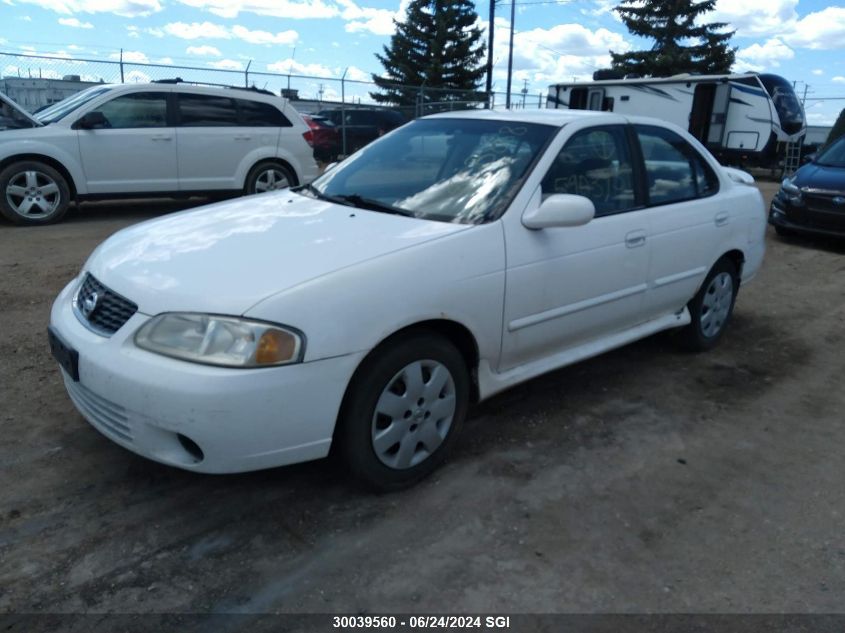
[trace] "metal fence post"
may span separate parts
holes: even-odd
[[[245,76],[244,79],[245,83],[244,86],[248,88],[249,86],[249,69],[252,62],[252,60],[249,60],[249,61],[244,72]]]
[[[123,50],[121,47],[120,52],[120,58],[119,62],[120,68],[120,74],[121,84],[125,83],[124,82],[124,73],[123,54]]]
[[[341,122],[342,144],[343,154],[345,158],[347,154],[347,137],[346,128],[345,105],[345,78],[348,71],[348,66],[344,71],[341,80],[342,95],[341,104]]]

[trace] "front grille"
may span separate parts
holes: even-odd
[[[109,289],[88,272],[78,292],[74,303],[78,317],[90,328],[101,335],[110,336],[126,323],[138,309],[137,305]]]
[[[133,438],[126,410],[122,407],[96,394],[78,382],[66,377],[65,382],[69,396],[79,411],[89,422],[107,435],[126,442],[132,442]]]

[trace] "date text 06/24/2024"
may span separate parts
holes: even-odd
[[[357,615],[355,616],[333,616],[332,621],[333,628],[340,629],[395,629],[399,628],[422,629],[510,629],[510,616],[482,616],[472,615],[460,616],[454,615],[386,616],[369,616]]]

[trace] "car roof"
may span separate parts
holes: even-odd
[[[184,92],[202,94],[218,94],[233,98],[273,103],[278,106],[287,103],[287,99],[277,95],[248,88],[233,87],[202,84],[196,84],[188,82],[151,82],[147,83],[105,84],[97,84],[113,92],[136,92],[149,91],[172,92]]]
[[[426,116],[425,119],[448,118],[473,119],[506,121],[517,123],[536,123],[560,127],[568,123],[580,120],[589,119],[594,123],[621,124],[627,123],[629,119],[622,115],[606,112],[578,110],[538,109],[536,110],[469,110],[441,113]]]

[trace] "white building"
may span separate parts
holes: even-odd
[[[29,112],[33,112],[45,106],[53,104],[86,88],[97,82],[81,81],[79,75],[67,75],[61,79],[18,77],[6,76],[0,80],[0,91]]]

